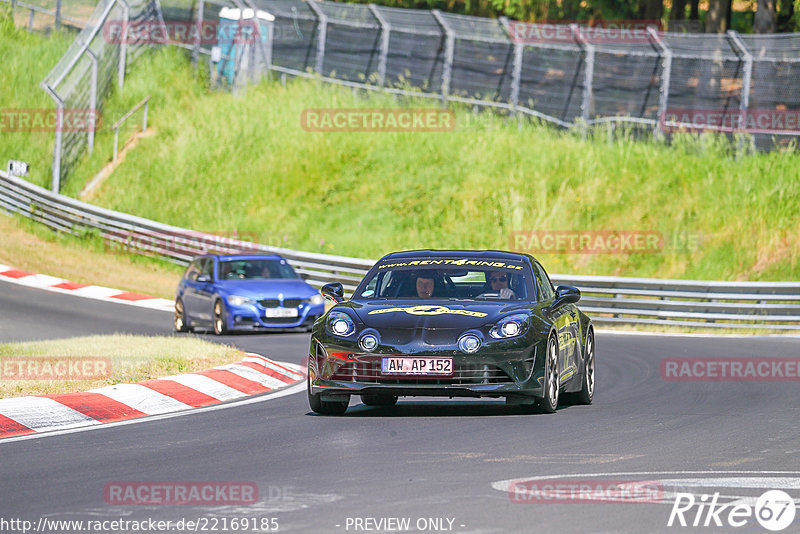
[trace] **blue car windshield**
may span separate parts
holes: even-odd
[[[244,279],[296,279],[298,276],[291,266],[285,260],[269,259],[239,259],[235,260],[224,260],[219,263],[219,280]]]

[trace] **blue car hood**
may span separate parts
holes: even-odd
[[[308,298],[317,293],[315,289],[304,281],[299,279],[245,279],[241,280],[224,280],[217,282],[217,286],[226,293],[230,295],[236,295],[255,299],[264,298],[277,298],[279,294],[283,294],[283,298]]]

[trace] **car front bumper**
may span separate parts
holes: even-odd
[[[294,309],[292,308],[265,308],[259,305],[228,306],[227,314],[228,328],[232,330],[284,329],[301,327],[309,329],[320,315],[324,314],[324,304],[316,305],[305,304],[297,307],[297,317],[286,317],[278,318],[266,317],[266,309]]]
[[[321,394],[323,401],[353,395],[476,397],[541,397],[543,393],[543,366],[537,362],[535,345],[512,351],[465,354],[461,353],[453,354],[365,354],[342,352],[326,346],[326,351],[309,360],[309,383],[311,394]],[[453,372],[451,376],[411,375],[384,374],[381,370],[382,357],[445,357],[453,359]]]

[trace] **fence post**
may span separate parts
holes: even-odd
[[[97,96],[98,74],[98,61],[97,57],[90,47],[85,51],[92,62],[90,94],[91,125],[88,132],[88,151],[90,155],[93,153],[95,133],[96,123],[95,116],[97,108]]]
[[[59,30],[61,26],[61,14],[62,0],[58,0],[56,1],[55,12],[55,26],[56,30]]]
[[[317,55],[316,59],[315,68],[316,72],[323,76],[324,58],[327,36],[327,30],[328,18],[314,0],[306,3],[314,12],[317,17],[319,26]]]
[[[523,50],[522,43],[513,37],[514,34],[508,17],[499,17],[500,21],[507,33],[510,41],[514,47],[514,55],[512,68],[511,89],[510,93],[512,109],[512,113],[517,113],[518,117],[518,126],[521,127],[519,120],[521,117],[517,111],[517,107],[519,102],[519,95],[523,54]]]
[[[60,191],[60,181],[61,163],[64,103],[57,93],[47,84],[42,82],[43,89],[55,100],[57,107],[53,156],[52,171],[51,188],[52,192],[58,194]]]
[[[201,40],[201,30],[203,26],[204,10],[204,6],[205,0],[199,0],[197,4],[195,20],[194,22],[195,26],[195,40],[192,51],[192,58],[193,66],[197,68],[199,60]]]
[[[378,21],[381,27],[381,48],[378,67],[379,86],[383,88],[385,84],[387,61],[390,39],[391,27],[380,12],[375,4],[369,4],[369,8],[373,15]]]
[[[744,70],[742,80],[742,91],[740,99],[740,120],[746,126],[746,117],[749,107],[749,94],[752,75],[753,57],[749,50],[736,31],[732,30],[728,30],[727,35],[736,50],[744,62]]]
[[[273,19],[266,22],[267,30],[267,37],[266,44],[260,40],[263,59],[267,76],[271,79],[272,63],[274,39],[274,33],[275,29],[274,16]],[[260,23],[258,23],[260,29]]]
[[[581,117],[585,124],[588,124],[590,114],[592,91],[593,74],[594,68],[595,48],[592,44],[588,43],[581,33],[578,25],[574,23],[570,25],[573,38],[585,53],[586,57],[585,61],[586,63],[584,74],[584,84],[582,101],[581,106]]]
[[[657,136],[662,133],[662,124],[666,117],[666,111],[668,103],[670,83],[671,79],[672,51],[661,38],[654,27],[650,26],[647,29],[648,35],[652,42],[658,49],[662,64],[661,84],[659,90],[658,116],[654,130],[653,135]]]
[[[123,7],[123,26],[124,30],[122,40],[120,44],[120,54],[118,66],[118,88],[123,89],[124,81],[126,67],[127,53],[127,41],[130,8],[126,0],[117,0]],[[108,21],[104,21],[105,24]]]
[[[443,106],[447,106],[447,97],[449,93],[452,74],[452,70],[454,58],[454,45],[455,37],[451,29],[442,16],[439,10],[435,9],[430,11],[445,33],[446,38],[445,59],[442,71],[442,78],[441,97]]]

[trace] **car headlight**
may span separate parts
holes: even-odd
[[[227,297],[229,303],[234,306],[241,306],[254,303],[253,299],[241,296],[234,295]]]
[[[467,334],[458,339],[458,346],[461,351],[467,353],[474,353],[480,348],[481,344],[481,340],[476,335],[472,334]]]
[[[342,337],[347,337],[351,335],[355,332],[355,324],[348,314],[341,312],[331,312],[328,316],[326,324],[327,325],[327,329],[331,334]]]
[[[500,339],[516,337],[523,334],[527,329],[529,316],[525,314],[515,314],[503,318],[490,330],[490,334],[493,338]]]
[[[321,294],[317,293],[310,297],[309,301],[311,305],[319,305],[324,303],[324,298]]]

